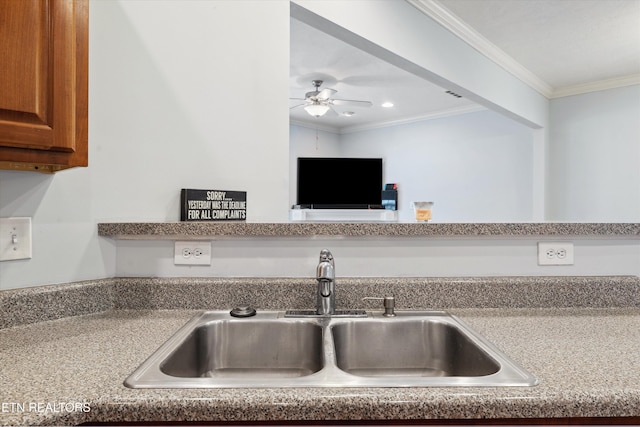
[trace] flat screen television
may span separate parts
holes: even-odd
[[[381,158],[339,158],[299,157],[297,164],[297,203],[302,208],[329,209],[378,209],[382,208],[383,167]]]

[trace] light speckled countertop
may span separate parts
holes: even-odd
[[[559,222],[537,223],[478,223],[398,222],[305,222],[257,223],[241,221],[211,221],[207,222],[127,223],[98,223],[98,232],[100,236],[122,239],[170,239],[187,238],[210,239],[214,238],[271,237],[345,236],[352,237],[395,237],[399,236],[412,237],[457,236],[475,237],[488,236],[583,236],[622,237],[637,239],[640,235],[640,223],[569,223]]]
[[[124,379],[198,310],[189,309],[155,310],[109,308],[101,312],[21,325],[0,330],[0,389],[2,408],[0,419],[1,425],[69,425],[94,421],[142,421],[379,420],[408,420],[454,418],[640,417],[640,306],[614,308],[576,307],[554,308],[448,308],[541,380],[536,387],[444,388],[335,388],[168,390],[128,389],[123,384]],[[59,403],[78,403],[91,410],[66,412]],[[636,279],[628,288],[635,293],[638,285]]]
[[[91,411],[70,413],[2,411],[0,420],[3,425],[41,424],[68,425],[91,421],[194,421],[323,420],[479,418],[640,416],[640,372],[638,358],[640,351],[640,309],[591,309],[523,310],[454,310],[462,319],[537,376],[541,382],[537,387],[500,388],[316,389],[144,390],[126,388],[121,382],[145,359],[196,312],[188,310],[132,311],[114,311],[22,326],[0,331],[0,354],[2,403],[29,403],[86,402]]]

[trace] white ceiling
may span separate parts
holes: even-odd
[[[311,117],[301,106],[290,110],[291,121],[311,124],[322,129],[346,131],[374,124],[378,126],[385,124],[422,119],[431,115],[471,108],[479,109],[470,101],[447,94],[443,89],[310,26],[292,18],[290,33],[290,98],[304,98],[306,92],[313,91],[312,80],[324,80],[321,89],[328,88],[338,90],[331,98],[369,101],[374,104],[370,108],[333,106],[338,115],[329,113],[319,118]],[[385,108],[381,106],[385,102],[394,102],[394,108]],[[340,114],[346,112],[354,112],[353,116],[347,117]],[[301,103],[298,101],[290,101],[290,107]]]
[[[406,0],[549,98],[602,89],[640,83],[640,0]],[[341,132],[427,118],[480,108],[464,98],[454,98],[439,87],[387,63],[305,24],[291,19],[291,34],[290,97],[304,97],[305,93],[312,90],[311,79],[325,80],[323,86],[337,90],[334,98],[366,100],[375,104],[370,108],[335,108],[338,112],[351,111],[356,114],[350,117],[329,114],[317,119],[308,115],[301,107],[291,110],[291,120]],[[379,105],[386,101],[392,101],[396,106],[387,110]]]
[[[640,1],[635,0],[439,0],[439,4],[448,10],[555,90],[586,83],[611,79],[640,73]]]

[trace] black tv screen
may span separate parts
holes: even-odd
[[[381,207],[381,194],[383,182],[382,158],[308,158],[300,157],[297,163],[297,204],[304,208],[364,209]]]

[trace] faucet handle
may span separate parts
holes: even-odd
[[[361,300],[379,300],[383,301],[384,310],[383,316],[388,317],[392,317],[396,316],[394,311],[395,307],[395,298],[392,296],[385,297],[365,297]]]

